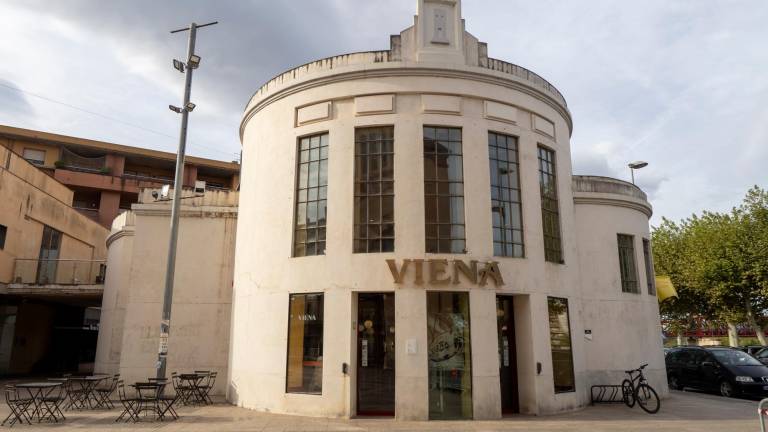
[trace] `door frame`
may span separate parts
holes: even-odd
[[[516,394],[514,406],[510,409],[505,410],[503,404],[503,396],[504,388],[501,381],[501,375],[499,375],[500,401],[502,416],[520,414],[520,382],[517,343],[518,338],[517,331],[517,327],[515,323],[515,295],[511,294],[506,294],[498,293],[494,296],[496,301],[500,298],[507,299],[511,302],[510,306],[511,315],[507,321],[507,325],[511,325],[511,334],[513,337],[510,346],[512,360],[509,367],[514,373],[515,378],[514,380],[516,387],[514,390]],[[500,363],[499,370],[502,367]],[[498,323],[497,325],[497,333],[498,331]]]
[[[378,417],[395,418],[397,407],[397,400],[394,401],[392,412],[360,412],[360,387],[359,383],[360,377],[360,360],[359,333],[358,326],[362,324],[359,321],[359,309],[360,295],[393,295],[393,317],[395,321],[395,338],[397,337],[397,333],[395,291],[355,291],[353,297],[353,313],[355,325],[353,331],[353,348],[354,376],[352,377],[354,384],[354,407],[353,411],[356,417]],[[396,399],[396,376],[397,366],[396,357],[397,343],[395,340],[395,352],[393,353],[395,364],[395,373],[393,385],[393,395]]]

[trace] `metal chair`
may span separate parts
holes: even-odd
[[[129,416],[125,419],[126,423],[129,420],[137,421],[138,419],[137,413],[135,409],[138,402],[138,398],[130,398],[126,396],[124,384],[123,380],[119,379],[117,382],[116,387],[118,394],[119,401],[120,401],[124,408],[123,412],[120,415],[115,421],[116,422],[123,420],[127,416]]]
[[[214,404],[210,396],[210,392],[214,389],[215,382],[218,372],[214,371],[209,373],[204,384],[200,386],[202,393],[204,398],[207,403]]]
[[[150,378],[147,380],[151,383],[155,383],[159,385],[157,392],[157,399],[160,405],[160,420],[164,419],[167,414],[170,414],[173,420],[177,420],[179,418],[177,413],[174,408],[174,406],[179,399],[179,394],[177,393],[171,396],[165,393],[165,389],[169,381],[167,378]]]
[[[171,377],[173,387],[176,394],[181,403],[187,404],[190,396],[191,391],[193,391],[192,386],[183,383],[177,372],[172,372]]]
[[[60,407],[68,397],[63,384],[54,388],[49,391],[39,399],[39,409],[41,410],[45,409],[49,413],[51,418],[56,422],[58,422],[57,413],[61,418],[63,420],[67,420]]]
[[[111,397],[115,390],[120,379],[120,375],[116,373],[106,387],[103,386],[94,388],[94,393],[96,400],[97,406],[104,406],[110,409],[114,408],[114,404],[112,402]]]
[[[6,402],[11,411],[10,413],[0,425],[4,426],[9,421],[9,427],[11,427],[18,422],[31,424],[31,418],[29,412],[29,408],[34,402],[31,397],[21,397],[16,387],[12,385],[7,385],[5,388],[5,396]]]

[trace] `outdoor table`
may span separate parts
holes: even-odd
[[[129,385],[136,390],[136,392],[138,405],[135,410],[135,419],[138,421],[140,413],[148,411],[152,412],[157,415],[157,420],[162,420],[163,416],[163,412],[160,406],[159,393],[162,384],[150,382],[139,382]]]
[[[206,404],[206,401],[204,393],[200,387],[200,384],[209,374],[193,373],[190,374],[180,374],[179,378],[182,382],[186,382],[189,387],[189,391],[184,400],[185,404],[191,403],[199,403]]]
[[[63,384],[60,382],[52,382],[37,382],[17,384],[14,387],[26,389],[33,401],[34,409],[30,417],[33,417],[37,416],[39,422],[46,420],[52,420],[57,423],[59,419],[56,415],[56,409],[43,409],[43,399],[49,397],[54,390]],[[61,415],[62,419],[64,419],[63,414]]]
[[[96,402],[95,408],[101,407],[102,403],[93,394],[93,390],[97,384],[109,376],[72,376],[65,379],[70,383],[75,382],[79,383],[81,391],[70,396],[70,402],[67,408],[81,409],[85,409],[87,404],[88,409],[93,409],[92,399]]]

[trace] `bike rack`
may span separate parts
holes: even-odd
[[[598,403],[624,403],[624,398],[622,385],[593,385],[590,390],[591,396],[591,405]]]
[[[760,422],[761,430],[761,432],[766,432],[765,418],[768,416],[768,408],[765,408],[766,404],[768,404],[768,399],[764,399],[759,402],[758,409],[758,414]]]

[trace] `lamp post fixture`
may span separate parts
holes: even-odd
[[[634,170],[643,168],[647,166],[649,162],[639,161],[634,161],[636,162],[629,163],[628,166],[630,168],[631,172],[632,183],[634,186],[635,182],[634,175]]]
[[[178,152],[176,162],[174,182],[174,192],[172,201],[170,235],[169,244],[163,302],[162,316],[160,326],[160,341],[158,355],[158,360],[156,364],[157,378],[165,378],[166,372],[166,363],[168,352],[168,344],[175,268],[179,218],[180,202],[183,186],[183,173],[187,133],[188,115],[196,107],[190,100],[192,76],[193,70],[199,67],[201,58],[194,53],[197,28],[218,24],[216,21],[201,25],[192,23],[189,27],[171,31],[173,33],[189,31],[187,58],[186,63],[176,59],[172,60],[174,68],[185,75],[185,89],[182,107],[169,105],[169,109],[181,115],[181,123]]]

